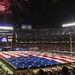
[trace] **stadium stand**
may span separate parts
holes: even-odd
[[[14,35],[15,39],[15,42],[13,42],[12,51],[8,50],[10,51],[1,51],[0,54],[0,58],[5,62],[14,68],[13,74],[11,75],[74,75],[75,73],[75,66],[74,68],[75,64],[75,39],[74,34],[75,36],[75,32],[74,28],[61,28],[57,29],[59,28],[55,28],[53,29],[35,29],[25,30],[19,29],[14,31],[15,37]],[[72,53],[70,51],[70,36],[72,36]],[[35,68],[39,69],[36,72]],[[22,69],[19,71],[17,71],[17,69]],[[44,70],[43,68],[45,67],[46,69]],[[72,58],[70,55],[72,54]],[[1,74],[3,75],[2,72]]]

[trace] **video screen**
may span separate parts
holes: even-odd
[[[22,24],[21,28],[24,29],[32,29],[32,25],[28,24]]]
[[[1,36],[1,42],[8,42],[8,40],[7,36]]]

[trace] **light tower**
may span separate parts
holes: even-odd
[[[70,33],[70,51],[71,55],[70,55],[72,58],[72,51],[73,53],[72,48],[72,33]],[[62,27],[71,27],[75,26],[75,23],[71,23],[67,24],[63,24]]]

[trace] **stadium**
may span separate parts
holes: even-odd
[[[12,75],[14,72],[14,75],[25,74],[30,73],[32,75],[36,73],[38,73],[36,72],[40,70],[38,69],[42,69],[46,71],[50,71],[56,73],[56,71],[61,71],[64,65],[65,67],[65,64],[68,68],[70,72],[75,68],[74,66],[75,62],[75,53],[74,49],[75,49],[74,45],[75,41],[73,40],[75,40],[74,36],[75,32],[74,27],[62,28],[46,29],[30,29],[29,28],[33,28],[28,26],[30,26],[31,25],[27,25],[28,27],[24,27],[25,26],[27,26],[23,24],[23,28],[28,28],[28,29],[16,29],[18,30],[13,31],[13,28],[11,24],[2,24],[1,22],[0,26],[1,30],[0,35],[0,42],[1,40],[0,45],[1,45],[0,52],[0,60],[1,70],[4,72],[8,73]],[[7,25],[7,29],[6,27]]]
[[[0,75],[75,75],[75,22],[73,22],[73,15],[71,15],[72,19],[72,22],[68,21],[71,23],[67,23],[63,22],[66,23],[60,26],[62,27],[55,27],[55,26],[52,28],[46,25],[51,25],[52,26],[56,24],[61,20],[54,20],[54,21],[49,23],[51,20],[47,21],[50,16],[51,18],[52,19],[53,19],[50,15],[53,14],[54,10],[53,12],[48,11],[46,8],[55,10],[55,5],[57,8],[59,4],[67,3],[67,1],[57,0],[48,1],[44,0],[39,2],[40,1],[25,0],[10,0],[0,0],[0,37]],[[45,23],[47,22],[48,22],[45,26],[44,22]],[[34,5],[36,6],[34,9],[33,7]],[[46,17],[48,18],[44,19],[42,18]],[[39,3],[38,7],[37,4],[37,3]],[[32,7],[33,9],[31,10]],[[42,2],[42,6],[41,4]],[[50,7],[49,5],[50,3]],[[49,12],[50,14],[49,16]],[[39,19],[39,23],[38,21]],[[45,22],[43,21],[45,20]],[[43,16],[45,17],[42,17]],[[56,21],[58,22],[55,22]],[[53,23],[54,22],[56,23]],[[54,18],[55,18],[56,16]]]

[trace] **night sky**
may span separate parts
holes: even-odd
[[[1,16],[0,19],[2,21],[10,22],[15,24],[16,26],[20,27],[22,23],[23,24],[31,24],[33,28],[52,28],[61,27],[62,24],[66,23],[75,22],[75,1],[73,0],[15,0],[13,1],[17,1],[12,3],[13,0],[11,0],[11,5],[9,9],[10,10],[12,11],[11,15],[7,14],[6,15],[2,14],[0,16]]]

